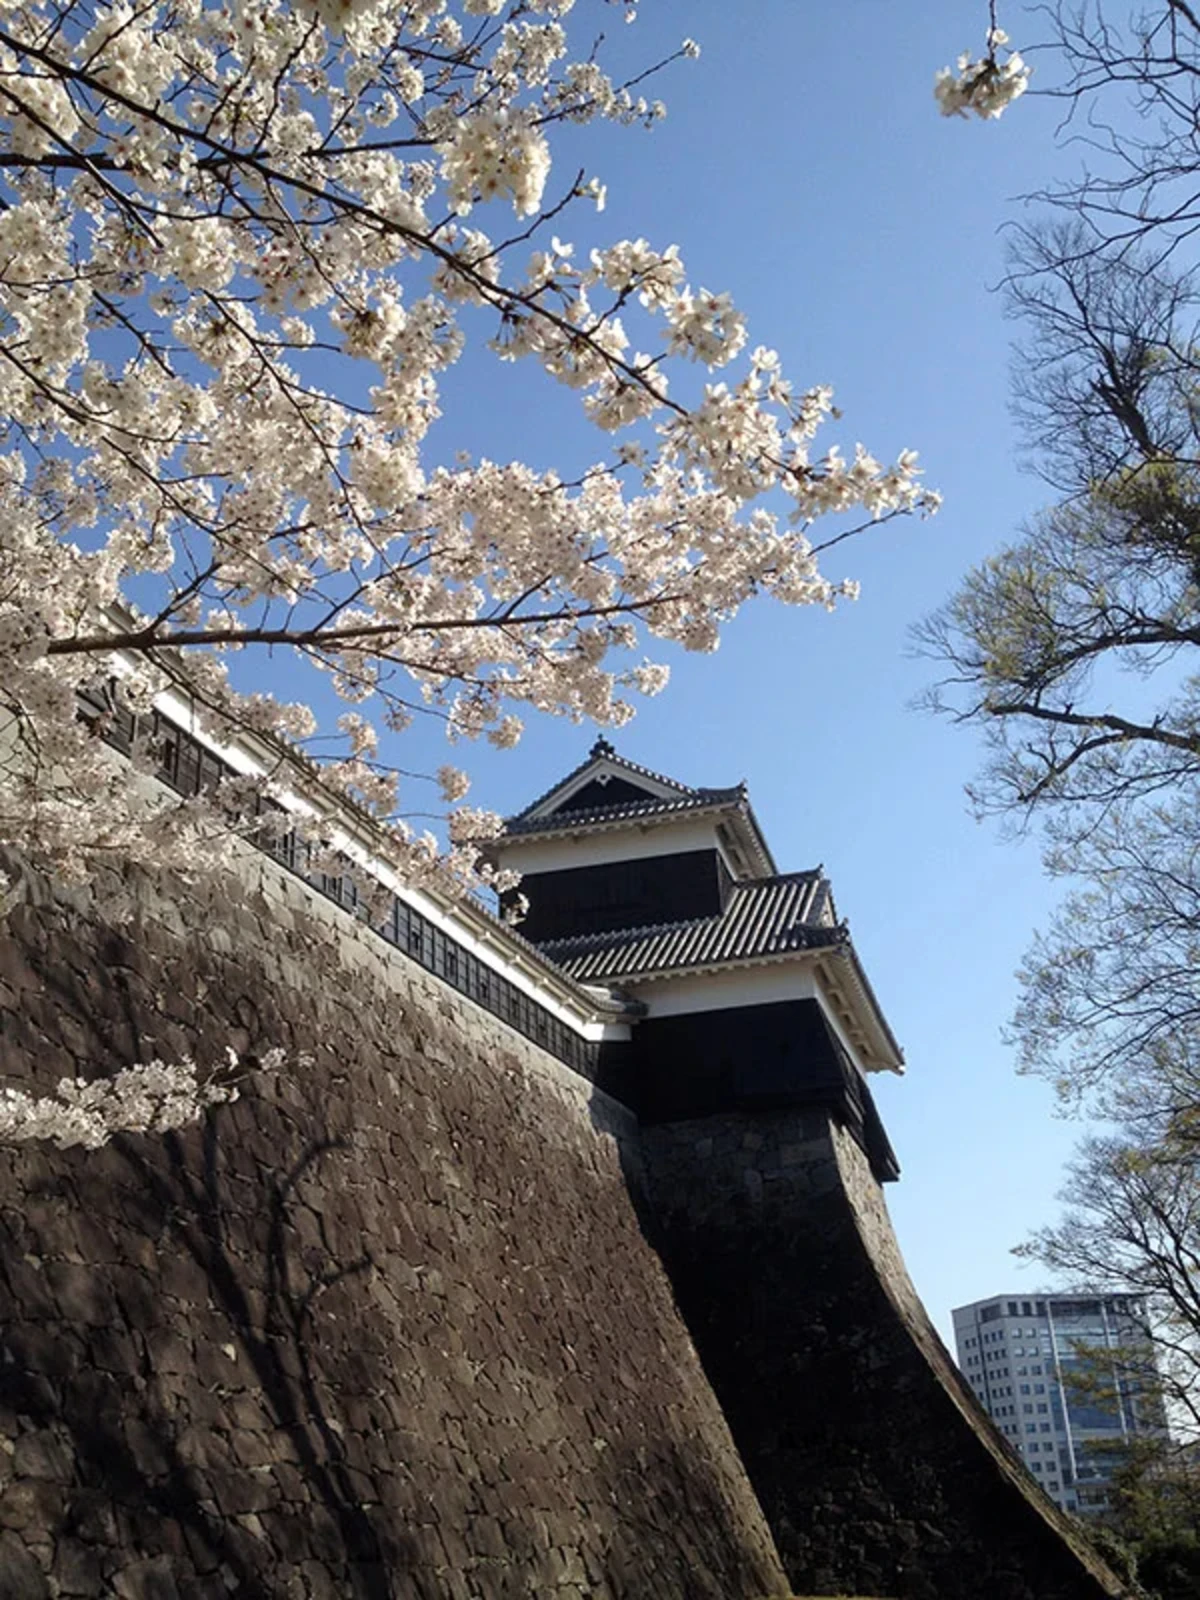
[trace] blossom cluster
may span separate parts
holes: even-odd
[[[1031,71],[1018,52],[1012,51],[1001,62],[996,53],[1009,43],[1008,34],[997,26],[988,31],[986,53],[977,61],[966,51],[957,59],[956,70],[944,67],[935,76],[935,96],[943,115],[967,115],[972,112],[984,119],[995,119],[1027,89]]]
[[[31,848],[76,879],[113,856],[204,869],[234,819],[253,816],[271,772],[225,779],[184,800],[142,795],[105,751],[103,719],[80,720],[79,696],[109,690],[134,711],[183,693],[199,733],[228,744],[247,733],[316,743],[331,793],[354,800],[388,829],[394,868],[415,883],[437,873],[460,887],[483,882],[474,811],[456,825],[448,854],[402,821],[410,800],[388,753],[418,709],[444,717],[450,737],[515,743],[524,707],[618,726],[666,674],[641,654],[648,638],[710,651],[724,622],[754,595],[824,606],[853,591],[821,574],[808,528],[818,516],[865,522],[935,507],[909,451],[888,465],[861,446],[849,457],[814,442],[834,411],[827,386],[792,384],[777,353],[754,344],[731,296],[694,280],[675,245],[624,238],[579,249],[551,232],[577,203],[594,224],[604,185],[574,176],[555,193],[552,147],[558,125],[654,123],[662,107],[606,74],[591,42],[573,56],[565,0],[160,0],[95,7],[64,0],[6,0],[0,55],[0,139],[12,156],[0,172],[0,843]],[[498,360],[534,362],[596,424],[596,462],[572,472],[455,457],[443,385],[483,318]],[[303,690],[311,668],[348,708],[331,719],[278,696]],[[261,653],[258,693],[238,687],[229,666],[246,649]],[[466,778],[447,767],[434,780],[447,806],[463,799]],[[162,753],[144,742],[134,765],[152,773]]]
[[[0,1145],[45,1140],[62,1147],[100,1148],[117,1133],[159,1133],[183,1127],[199,1120],[210,1107],[237,1099],[237,1085],[228,1079],[228,1071],[239,1067],[238,1055],[230,1049],[221,1074],[199,1075],[194,1061],[186,1056],[170,1064],[157,1060],[123,1069],[113,1077],[90,1080],[64,1077],[53,1096],[34,1097],[14,1087],[0,1087]],[[261,1070],[276,1071],[284,1064],[284,1051],[272,1048],[256,1062]]]

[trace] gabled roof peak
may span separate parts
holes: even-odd
[[[586,759],[510,819],[510,824],[543,816],[555,810],[591,778],[598,777],[602,782],[614,777],[626,778],[643,791],[647,800],[675,797],[694,797],[709,792],[685,784],[632,761],[619,754],[610,740],[601,734],[593,743]]]
[[[751,810],[746,782],[723,788],[691,786],[619,755],[609,738],[602,735],[595,740],[586,759],[518,813],[507,818],[502,839],[511,845],[532,835],[547,836],[626,827],[664,826],[694,815],[708,815],[727,824],[740,843],[741,871],[748,875],[774,872],[774,861]]]

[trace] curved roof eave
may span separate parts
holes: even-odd
[[[889,1071],[902,1076],[905,1069],[904,1054],[883,1014],[848,935],[839,928],[840,938],[799,949],[668,967],[647,971],[622,972],[618,969],[590,981],[629,992],[636,1002],[639,990],[656,983],[672,979],[713,976],[728,972],[782,966],[789,963],[819,965],[830,960],[844,964],[850,977],[851,996],[847,1008],[847,1018],[855,1024],[853,1031],[863,1035],[872,1058],[871,1071]]]
[[[499,854],[528,841],[635,830],[642,831],[671,824],[683,818],[724,816],[736,827],[740,840],[764,877],[778,875],[777,865],[742,787],[728,790],[708,792],[669,801],[653,801],[523,821],[517,817],[507,825],[504,833],[491,844],[487,854]]]

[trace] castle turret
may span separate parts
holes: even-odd
[[[655,1246],[797,1594],[858,1593],[921,1600],[970,1594],[980,1600],[1101,1600],[1119,1589],[1092,1561],[983,1417],[938,1339],[905,1271],[880,1188],[899,1171],[867,1085],[873,1073],[902,1071],[902,1056],[863,969],[822,868],[779,873],[742,786],[697,789],[627,761],[602,739],[582,764],[508,823],[495,855],[521,872],[530,910],[522,930],[566,976],[624,998],[622,1039],[611,1028],[600,1046],[600,1085],[637,1113],[637,1137],[622,1150],[644,1230]]]
[[[675,1122],[724,1112],[827,1106],[867,1152],[878,1179],[895,1178],[898,1168],[867,1089],[868,1073],[902,1070],[903,1057],[874,996],[821,868],[780,874],[750,804],[746,786],[692,787],[624,759],[602,738],[583,763],[508,822],[495,857],[520,871],[528,909],[520,931],[576,981],[620,991],[640,1003],[643,1015],[628,1040],[608,1042],[603,1051],[602,1085],[635,1110],[644,1123]]]

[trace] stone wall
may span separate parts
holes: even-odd
[[[1072,1523],[1042,1494],[980,1409],[931,1326],[903,1265],[880,1190],[860,1147],[822,1108],[803,1111],[724,1116],[641,1130],[646,1188],[643,1206],[687,1321],[795,1588],[814,1595],[858,1592],[921,1600],[1098,1600],[1121,1593],[1120,1583],[1093,1557]]]
[[[934,1334],[903,1269],[879,1188],[859,1147],[825,1110],[747,1113],[638,1129],[627,1111],[249,851],[235,881],[207,888],[116,877],[73,897],[29,875],[27,899],[0,926],[0,1031],[4,1077],[47,1088],[64,1073],[109,1073],[132,1061],[286,1048],[294,1063],[277,1077],[252,1075],[243,1099],[178,1137],[121,1139],[102,1151],[0,1150],[0,1600],[221,1600],[228,1594],[276,1600],[753,1600],[782,1593],[889,1595],[895,1600],[1098,1600],[1120,1592],[987,1423]]]
[[[62,1074],[110,1072],[132,1061],[284,1047],[312,1064],[252,1079],[243,1098],[179,1137],[121,1139],[102,1151],[0,1150],[0,1599],[218,1600],[227,1594],[295,1600],[491,1600],[509,1596],[748,1600],[786,1587],[771,1537],[627,1191],[618,1148],[624,1114],[536,1048],[440,986],[264,862],[251,889],[102,883],[100,904],[129,897],[128,923],[107,923],[92,895],[62,896],[31,877],[29,898],[0,927],[0,1020],[5,1078],[48,1087]]]

